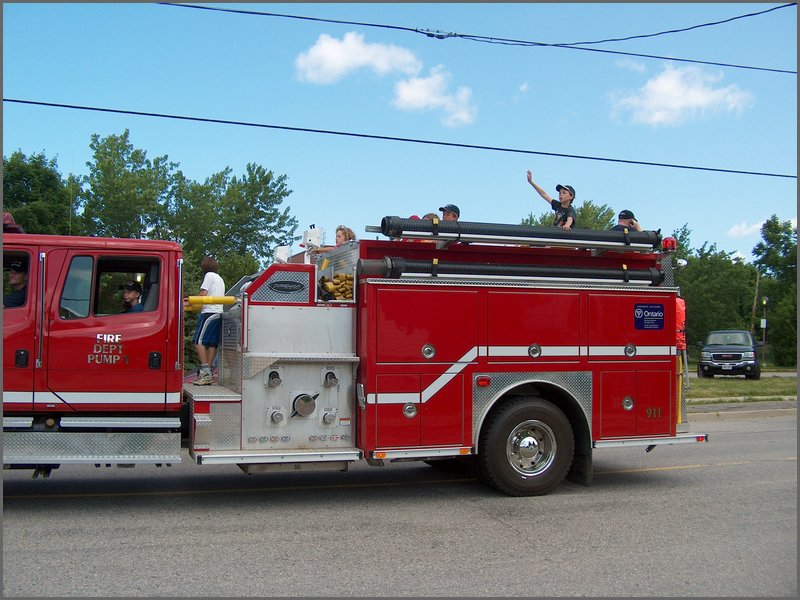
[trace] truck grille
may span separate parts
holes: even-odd
[[[741,361],[742,357],[742,353],[713,353],[712,357],[714,361]]]

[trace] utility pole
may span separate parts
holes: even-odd
[[[764,348],[763,355],[763,359],[762,363],[765,368],[767,365],[767,309],[769,298],[763,295],[762,300],[763,309],[762,330],[762,339]]]
[[[754,335],[755,333],[755,321],[756,315],[757,301],[759,293],[759,288],[760,272],[756,269],[756,278],[754,296],[752,307],[750,332]]]

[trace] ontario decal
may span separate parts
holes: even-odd
[[[663,304],[636,304],[634,307],[634,325],[636,330],[663,330],[664,326],[665,313]]]

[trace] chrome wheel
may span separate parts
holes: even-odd
[[[557,446],[556,437],[552,429],[546,424],[538,420],[529,420],[520,424],[511,431],[506,441],[506,456],[513,469],[523,476],[534,476],[547,470],[554,462],[557,452]]]

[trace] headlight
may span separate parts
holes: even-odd
[[[701,352],[701,359],[704,360],[710,360],[712,356],[713,355],[709,352]]]
[[[744,352],[741,356],[745,359],[754,359],[755,357],[755,353],[753,352]]]

